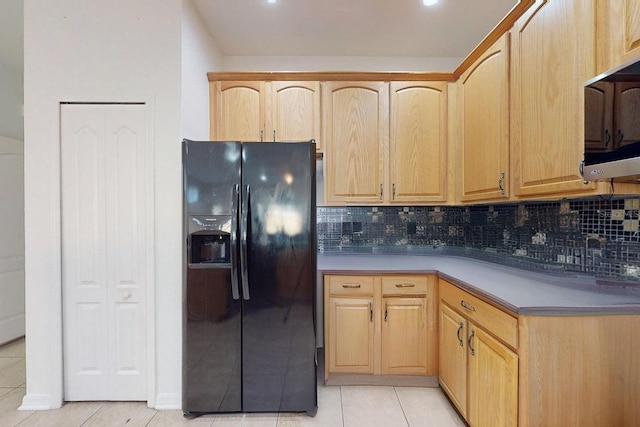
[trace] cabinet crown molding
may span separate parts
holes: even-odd
[[[453,72],[363,72],[341,71],[292,72],[286,71],[274,72],[258,71],[260,72],[244,71],[226,71],[222,72],[209,72],[207,75],[209,81],[245,81],[250,80],[273,81],[445,81],[452,82],[456,80]]]

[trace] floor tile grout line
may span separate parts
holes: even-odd
[[[340,399],[340,410],[342,422],[342,427],[346,427],[345,423],[344,412],[343,396],[342,391],[342,386],[339,387]]]
[[[411,427],[404,407],[402,403],[402,401],[399,395],[398,394],[397,387],[395,386],[393,387],[394,393],[395,395],[401,410],[406,423],[407,427]]]

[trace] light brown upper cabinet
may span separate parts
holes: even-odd
[[[323,120],[326,143],[325,186],[325,199],[328,204],[420,204],[446,201],[447,109],[447,82],[340,82],[332,81],[323,84]]]
[[[316,81],[275,81],[267,83],[267,113],[266,128],[269,133],[268,139],[280,141],[300,141],[316,139],[316,151],[322,152],[320,96],[320,83]]]
[[[596,187],[594,183],[584,184],[578,168],[584,153],[584,82],[593,75],[595,70],[594,45],[595,4],[591,1],[538,0],[515,24],[512,34],[513,81],[512,154],[512,170],[515,196],[526,198],[563,196],[592,192]]]
[[[460,78],[459,83],[460,138],[462,149],[458,154],[461,168],[461,198],[462,202],[500,200],[509,198],[509,92],[509,33],[506,33],[486,51]]]
[[[611,0],[603,1],[597,0],[597,7],[597,73],[601,73],[623,64],[640,56],[640,0]]]
[[[425,203],[446,201],[447,185],[447,82],[390,82],[391,113],[390,123],[389,176],[391,191],[387,199],[389,203]]]
[[[331,81],[323,84],[323,124],[326,143],[325,150],[325,200],[327,204],[346,204],[353,203],[382,204],[385,199],[385,186],[389,191],[387,178],[385,174],[385,162],[388,157],[389,123],[389,84],[384,82],[343,82]]]
[[[261,81],[211,81],[210,86],[211,117],[210,124],[210,136],[212,140],[231,141],[260,141],[265,139],[265,83]]]
[[[211,81],[211,138],[215,140],[266,141],[302,141],[315,139],[317,152],[322,150],[322,144],[320,120],[321,116],[320,105],[320,83],[315,81]]]

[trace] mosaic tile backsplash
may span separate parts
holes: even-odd
[[[318,246],[319,252],[371,252],[394,253],[439,251],[454,254],[459,253],[509,265],[536,270],[584,273],[615,282],[623,281],[640,286],[640,236],[639,223],[640,197],[606,200],[598,199],[457,207],[317,207]]]

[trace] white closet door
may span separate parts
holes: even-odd
[[[62,214],[63,258],[62,264],[63,286],[65,400],[146,400],[146,291],[145,236],[146,109],[144,105],[120,104],[62,104],[61,109]]]

